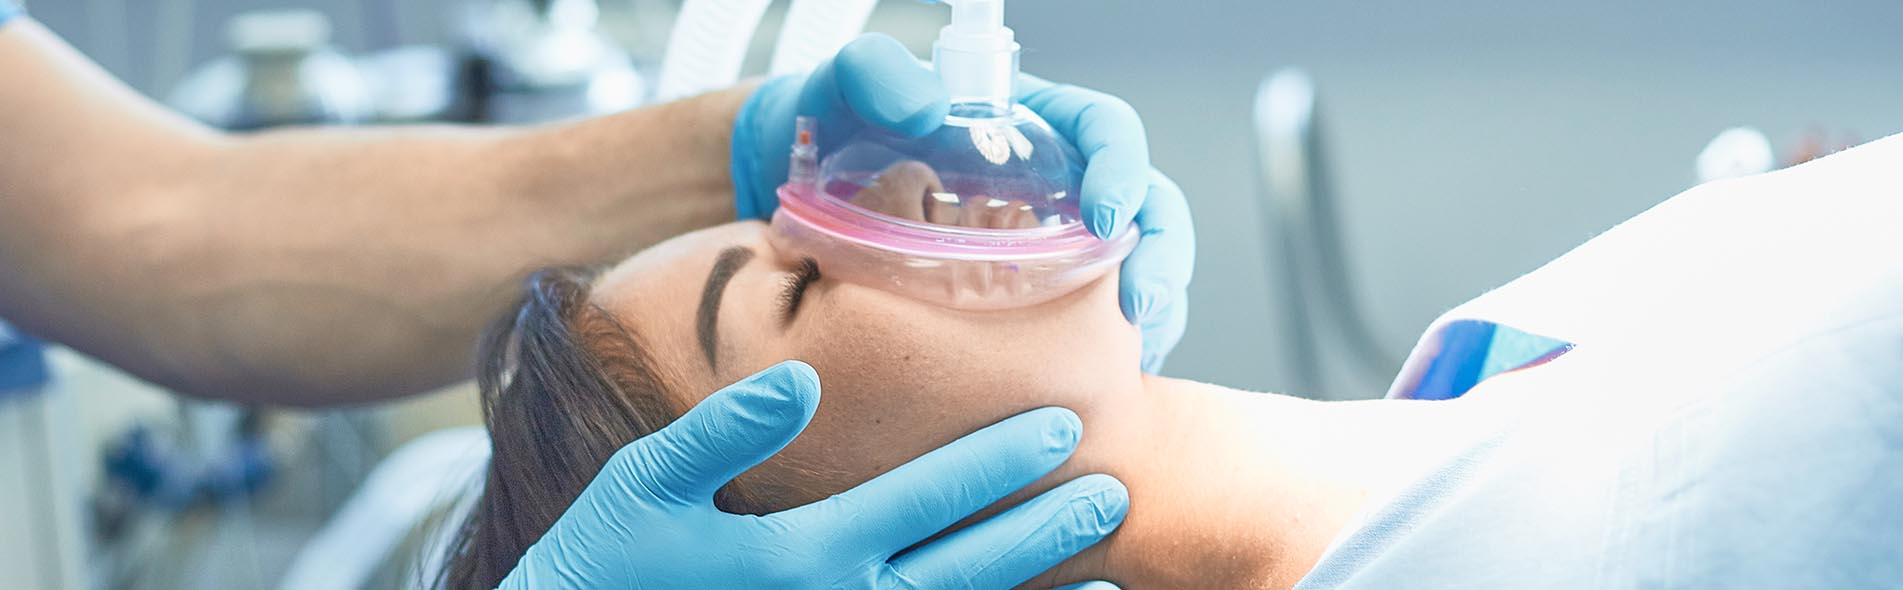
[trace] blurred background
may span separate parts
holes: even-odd
[[[1189,329],[1165,373],[1239,387],[1325,398],[1378,397],[1423,327],[1445,309],[1501,284],[1701,180],[1698,157],[1728,127],[1751,128],[1706,156],[1747,168],[1782,164],[1903,130],[1902,2],[1862,0],[1817,4],[1728,1],[1546,3],[1357,1],[1353,2],[1013,0],[1007,18],[1023,43],[1025,71],[1123,96],[1148,122],[1154,163],[1180,183],[1193,204],[1200,242]],[[417,470],[463,450],[447,438],[401,465],[391,454],[427,434],[478,422],[472,390],[460,387],[382,407],[320,412],[252,409],[178,400],[56,347],[41,398],[67,401],[0,409],[0,466],[57,471],[67,494],[0,482],[0,506],[22,505],[48,533],[39,541],[0,540],[0,571],[28,571],[27,588],[407,587],[411,558],[429,544],[413,533],[390,545],[338,542],[343,519],[399,520],[407,515],[350,512],[381,464],[411,476],[381,483],[440,517],[443,482],[466,472]],[[649,101],[678,0],[38,0],[28,12],[137,89],[211,123],[239,130],[286,124],[441,121],[536,122]],[[912,0],[881,2],[866,28],[893,34],[925,56],[946,11]],[[245,80],[283,74],[296,71],[297,91],[325,97],[286,111],[247,93]],[[750,74],[764,71],[784,4],[771,8],[747,62]],[[80,426],[53,433],[35,429],[64,420]]]

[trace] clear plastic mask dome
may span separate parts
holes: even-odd
[[[1127,230],[1106,240],[1095,237],[1081,224],[1079,197],[1084,161],[1073,145],[1027,108],[1012,101],[1020,48],[1003,22],[1002,0],[952,0],[953,20],[934,45],[934,67],[952,99],[949,114],[934,132],[914,139],[869,126],[849,136],[816,141],[817,121],[801,117],[787,181],[768,236],[782,257],[814,260],[828,276],[960,309],[1003,309],[1047,302],[1106,275],[1135,246],[1135,232]]]
[[[1048,230],[1080,224],[1078,197],[1083,168],[1079,152],[1035,114],[1018,104],[956,103],[941,127],[923,138],[909,138],[874,128],[863,130],[821,159],[817,189],[823,195],[900,223],[923,229],[970,228],[993,230]]]
[[[811,120],[804,120],[794,151],[791,179],[780,191],[781,207],[775,212],[769,237],[782,257],[815,260],[828,276],[962,309],[1003,309],[1037,304],[1073,291],[1110,271],[1135,244],[1135,232],[1126,231],[1108,240],[1097,239],[1080,222],[1078,195],[1084,165],[1075,148],[1024,106],[956,103],[943,125],[926,137],[910,138],[879,130],[866,130],[844,140],[824,158],[818,158]]]

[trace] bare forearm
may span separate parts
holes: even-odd
[[[541,265],[607,262],[675,234],[733,218],[722,121],[732,118],[727,97],[715,96],[557,128],[510,132],[461,130],[294,131],[240,140],[218,151],[198,189],[180,197],[194,201],[194,218],[212,220],[198,236],[175,236],[188,245],[175,260],[155,264],[178,282],[165,309],[176,310],[182,322],[208,330],[197,340],[207,347],[172,362],[190,374],[225,382],[187,383],[192,390],[240,396],[232,387],[252,387],[288,377],[303,398],[332,394],[352,398],[409,392],[465,376],[476,330],[506,303],[514,277]],[[702,129],[670,128],[670,124],[701,125]]]
[[[732,218],[732,201],[726,161],[731,120],[746,92],[732,91],[575,124],[520,130],[409,128],[381,130],[293,130],[238,138],[215,135],[151,112],[126,115],[108,103],[104,118],[122,117],[115,136],[76,146],[88,157],[57,163],[34,180],[0,185],[0,214],[16,218],[0,231],[0,316],[185,393],[293,404],[339,403],[405,394],[452,381],[465,375],[475,333],[507,300],[513,278],[538,265],[602,263],[677,233]],[[0,154],[0,168],[31,158]]]

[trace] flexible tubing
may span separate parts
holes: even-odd
[[[737,81],[750,43],[771,0],[686,0],[671,32],[665,52],[656,97],[663,101],[676,99],[730,86]]]
[[[863,30],[878,0],[792,0],[769,66],[769,73],[776,76],[810,71],[834,55]]]

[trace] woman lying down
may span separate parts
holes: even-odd
[[[1039,588],[1101,578],[1129,590],[1180,589],[1471,587],[1903,587],[1903,251],[1903,140],[1892,138],[1786,171],[1695,188],[1607,232],[1533,273],[1446,315],[1423,338],[1386,401],[1319,402],[1142,374],[1137,333],[1118,312],[1115,276],[1033,308],[990,312],[955,311],[827,278],[824,265],[775,253],[758,222],[735,223],[676,238],[601,272],[553,268],[532,275],[519,309],[498,322],[484,343],[484,405],[495,448],[486,492],[452,561],[450,581],[490,587],[544,533],[616,449],[667,424],[709,392],[787,359],[805,360],[824,383],[824,398],[810,426],[781,453],[724,487],[716,501],[731,513],[769,513],[827,498],[986,425],[1038,407],[1070,407],[1086,427],[1068,464],[997,509],[1084,474],[1108,473],[1127,485],[1132,504],[1118,532],[1026,585]]]

